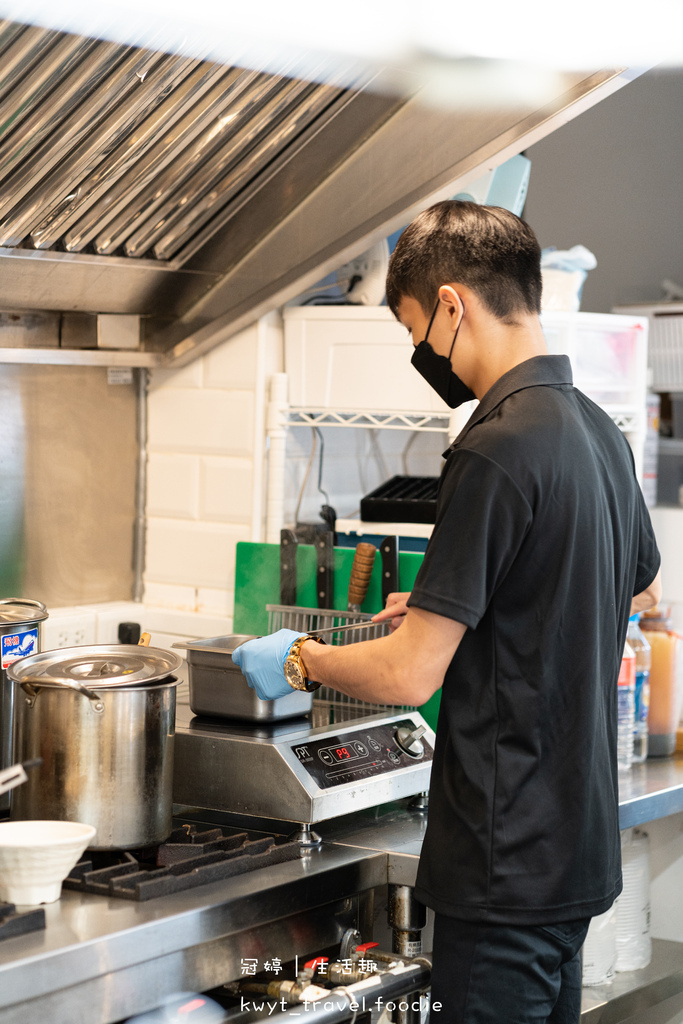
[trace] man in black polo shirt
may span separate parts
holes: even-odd
[[[505,210],[447,201],[421,214],[402,234],[390,263],[386,296],[394,313],[413,335],[415,367],[453,408],[475,395],[481,402],[448,452],[439,490],[436,524],[411,595],[392,595],[380,618],[401,626],[388,637],[338,648],[325,647],[285,630],[237,649],[235,660],[265,700],[286,693],[289,682],[314,680],[364,700],[420,705],[443,684],[430,794],[429,817],[415,895],[435,912],[433,991],[433,1021],[486,1024],[576,1024],[580,1008],[579,952],[591,917],[607,910],[621,890],[616,752],[617,680],[629,615],[659,601],[659,556],[628,444],[607,415],[574,387],[568,358],[548,355],[539,320],[541,286],[539,245],[529,227]]]

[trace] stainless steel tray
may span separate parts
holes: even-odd
[[[262,701],[250,687],[238,667],[232,662],[231,653],[242,643],[255,637],[248,635],[228,635],[188,642],[177,642],[172,647],[187,650],[188,669],[191,710],[197,715],[255,722],[270,722],[308,714],[312,707],[312,693],[293,690],[291,694],[269,701]]]

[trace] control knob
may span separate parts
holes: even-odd
[[[420,739],[427,729],[424,725],[413,727],[407,725],[403,725],[398,728],[395,734],[395,740],[399,748],[409,756],[416,759],[422,757],[424,753],[424,746]]]

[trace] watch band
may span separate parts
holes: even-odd
[[[320,683],[310,681],[307,675],[301,656],[301,648],[306,641],[312,640],[318,643],[325,644],[325,642],[322,638],[306,634],[299,637],[291,646],[286,660],[293,659],[296,663],[302,677],[302,689],[307,692],[312,692],[320,687]]]

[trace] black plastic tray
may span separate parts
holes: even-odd
[[[439,477],[417,477],[396,475],[361,499],[360,508],[360,516],[362,521],[379,522],[435,523],[436,515],[436,502]]]

